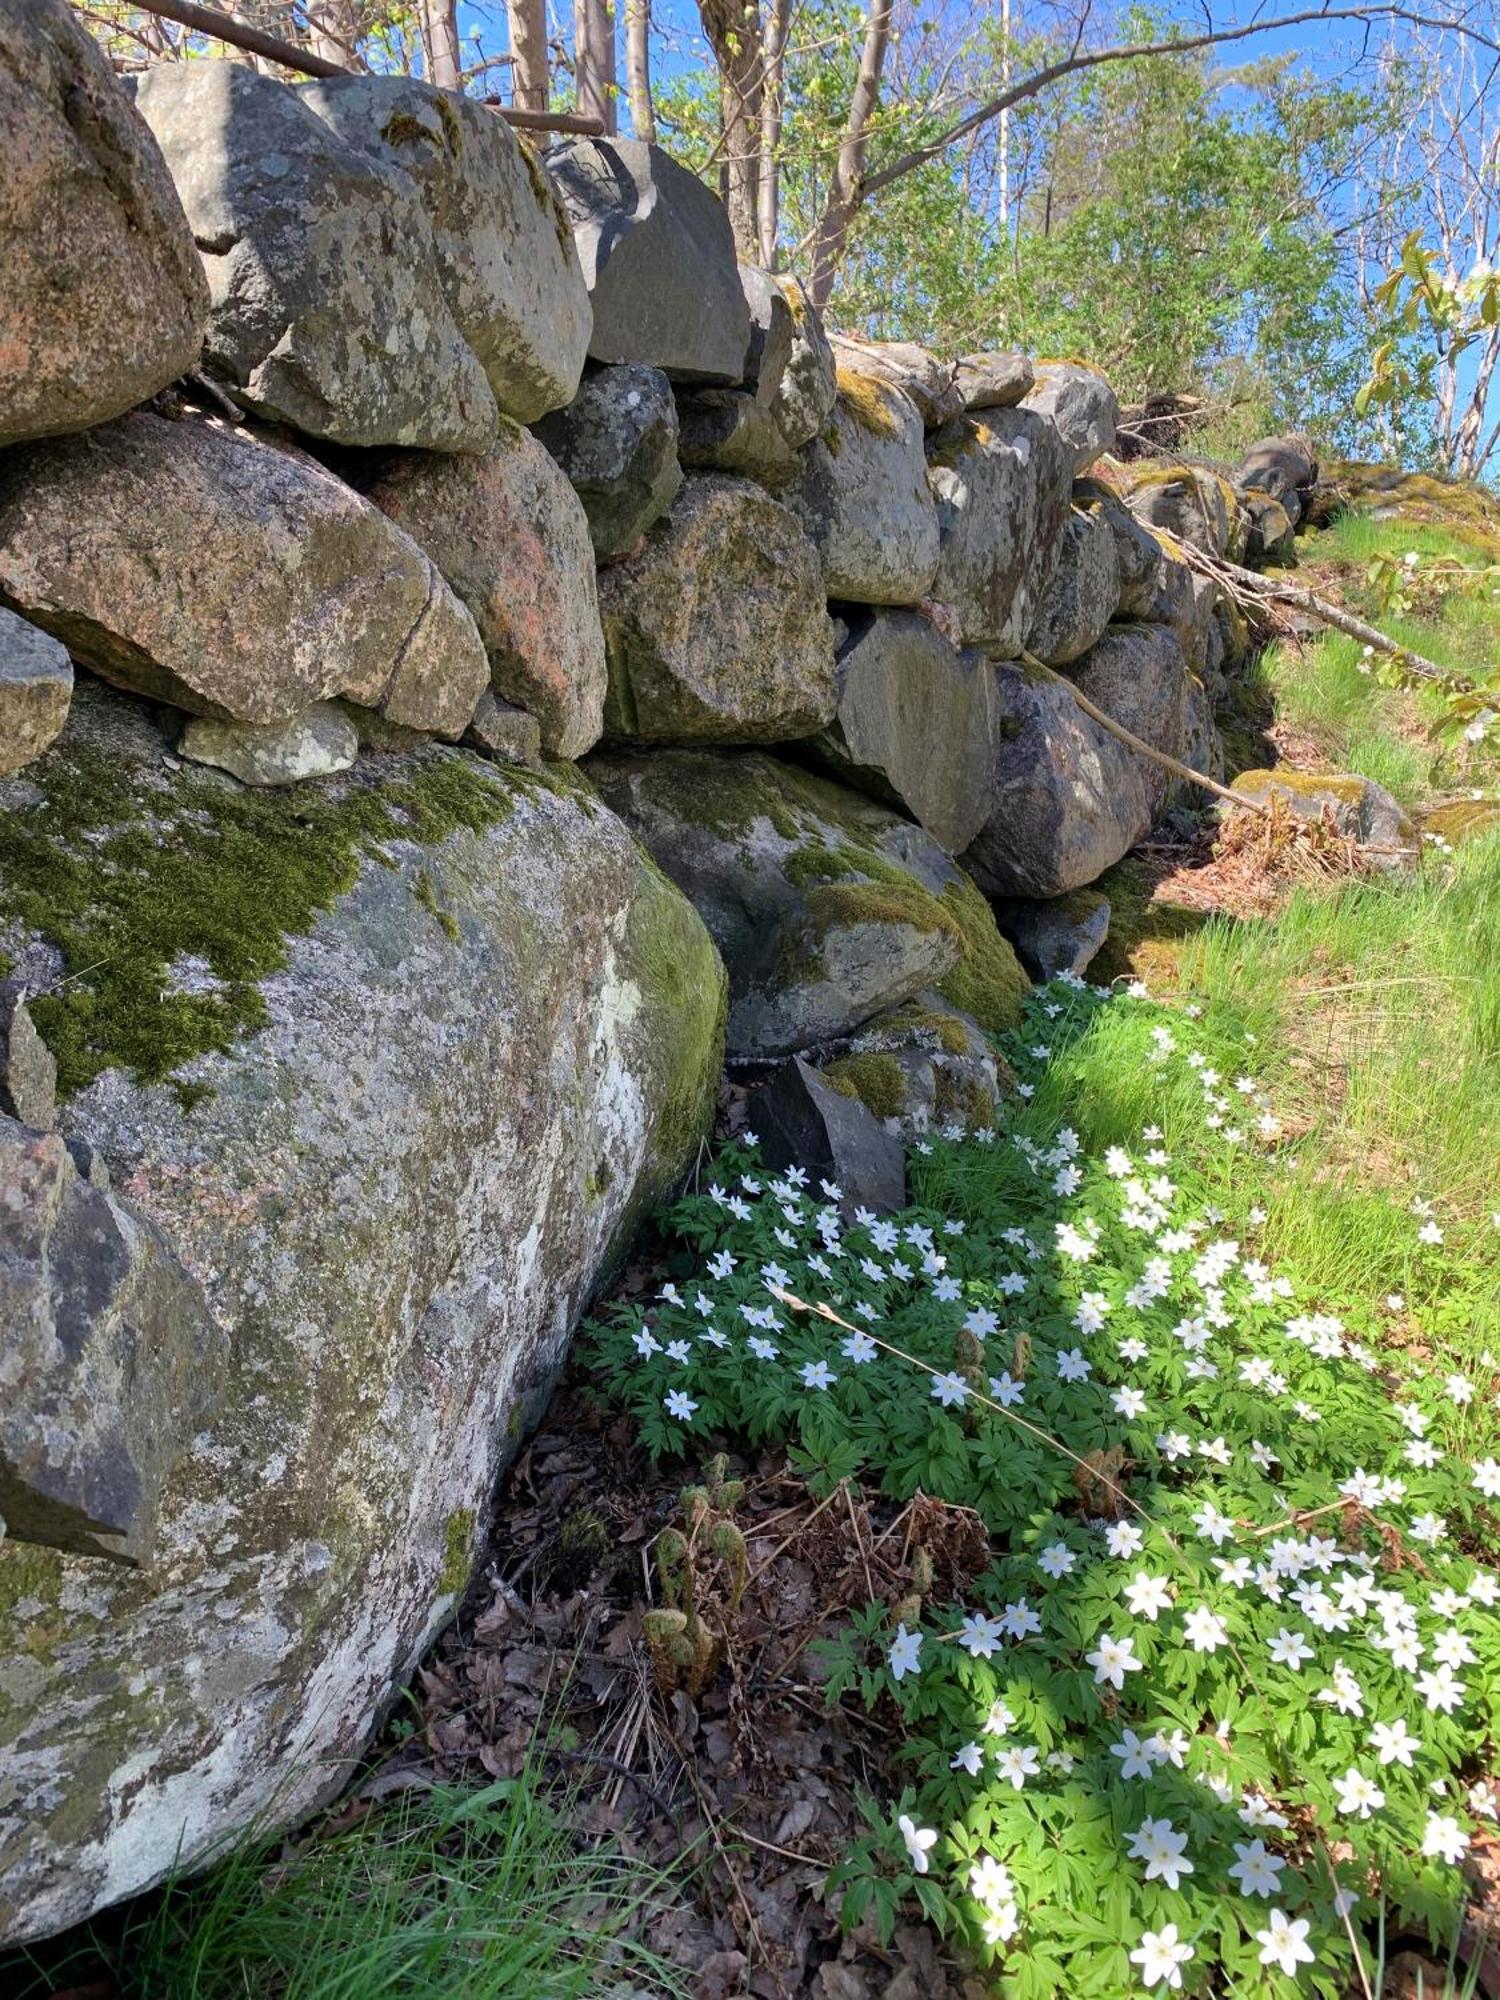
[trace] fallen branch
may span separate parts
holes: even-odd
[[[1417,653],[1337,604],[1306,587],[1259,574],[1225,558],[1214,557],[1186,542],[1180,544],[1182,557],[1190,568],[1229,589],[1239,602],[1282,603],[1303,610],[1321,622],[1394,659],[1402,667],[1422,679],[1469,687],[1475,685],[1467,676]]]
[[[1204,789],[1232,805],[1268,818],[1272,808],[1265,802],[1245,797],[1144,741],[1097,706],[1069,679],[1022,648],[1020,655],[1025,664],[1063,686],[1086,714],[1120,742],[1176,776]]]

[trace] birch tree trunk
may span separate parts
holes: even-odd
[[[650,10],[649,0],[626,0],[626,60],[627,92],[633,130],[636,137],[648,144],[656,141],[654,109],[651,93],[649,52]]]
[[[546,26],[545,0],[508,0],[510,46],[513,59],[511,75],[511,98],[517,108],[538,111],[548,110],[550,80]]]
[[[457,89],[461,87],[460,47],[457,16],[457,0],[421,0],[420,19],[428,82],[440,88]]]
[[[793,0],[770,0],[762,36],[762,93],[757,200],[758,238],[761,264],[768,270],[775,269],[779,220],[779,152],[783,105],[785,53]]]

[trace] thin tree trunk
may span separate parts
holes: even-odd
[[[420,17],[428,82],[440,88],[456,90],[461,87],[460,47],[457,14],[457,0],[421,0]]]
[[[358,22],[356,0],[317,0],[306,9],[307,26],[304,38],[311,52],[327,61],[352,70],[364,68],[358,52]],[[292,33],[288,39],[297,39]]]
[[[636,139],[655,144],[657,134],[651,90],[649,44],[650,22],[650,0],[626,0],[626,59],[627,91],[633,129]]]
[[[864,160],[870,122],[878,106],[883,67],[889,42],[892,0],[870,0],[859,71],[851,99],[831,186],[814,241],[810,291],[813,302],[820,310],[825,307],[846,248],[862,191]]]
[[[519,109],[542,111],[548,110],[550,81],[546,24],[545,0],[508,0],[510,46],[513,59],[511,77],[512,103]]]
[[[755,261],[759,244],[758,198],[762,93],[762,63],[759,0],[699,0],[700,16],[719,71],[721,128],[721,189],[741,260]]]
[[[770,0],[762,38],[762,92],[757,211],[760,263],[768,270],[775,269],[779,228],[779,152],[784,96],[785,53],[793,0]]]
[[[580,114],[599,118],[607,134],[617,130],[614,16],[609,0],[574,0],[574,51],[577,103]]]

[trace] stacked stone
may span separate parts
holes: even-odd
[[[487,108],[407,79],[350,76],[294,87],[225,61],[160,66],[124,88],[61,0],[0,0],[0,911],[0,1369],[1,1671],[18,1780],[0,1804],[0,1936],[34,1936],[141,1887],[232,1828],[294,1819],[320,1793],[319,1758],[352,1754],[462,1585],[506,1444],[635,1218],[697,1157],[725,1052],[757,1081],[767,1154],[819,1165],[877,1204],[902,1198],[901,1133],[990,1122],[1007,1079],[992,1037],[1015,1019],[1027,976],[1089,961],[1108,912],[1077,894],[1143,835],[1167,801],[1160,775],[1086,718],[1044,662],[1160,749],[1210,762],[1225,620],[1155,528],[1089,474],[1114,439],[1114,396],[1089,368],[830,336],[797,281],[740,265],[717,197],[655,146],[584,140],[538,156]],[[117,952],[135,949],[176,1042],[158,1051],[68,1011],[101,970],[66,956],[95,885]],[[1265,550],[1306,482],[1268,447],[1253,467]],[[170,913],[132,907],[158,858]],[[47,1035],[67,1060],[54,1106]],[[253,907],[219,907],[231,875]]]

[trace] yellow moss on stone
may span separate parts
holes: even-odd
[[[898,392],[877,378],[845,366],[838,366],[836,374],[839,406],[849,421],[868,434],[888,438],[899,437],[901,425],[893,399]]]

